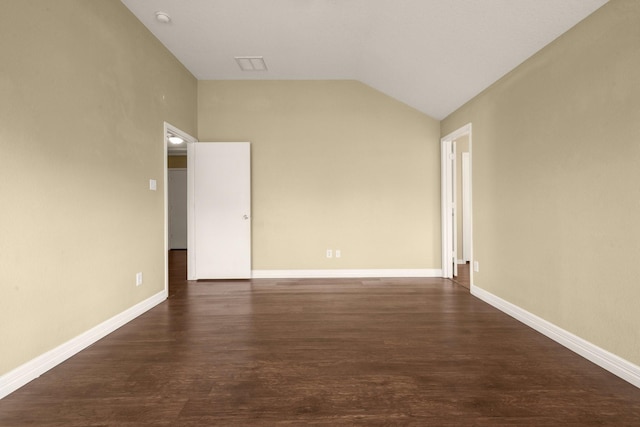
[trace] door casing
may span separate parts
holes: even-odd
[[[469,141],[469,173],[468,202],[469,214],[468,218],[469,244],[469,258],[473,267],[473,223],[472,218],[473,212],[472,201],[472,126],[470,123],[441,138],[441,179],[442,241],[442,276],[445,278],[453,278],[455,265],[457,261],[455,234],[455,228],[452,223],[453,211],[456,208],[453,197],[455,193],[455,178],[453,173],[455,166],[455,157],[451,160],[451,154],[455,144],[455,140],[465,135],[468,135]],[[473,285],[473,268],[470,269],[470,285]]]
[[[168,296],[169,270],[168,272],[169,266],[168,258],[169,252],[169,225],[168,202],[168,149],[169,143],[168,138],[169,132],[174,135],[180,137],[189,144],[197,141],[197,139],[185,132],[165,121],[163,125],[164,145],[164,170],[163,174],[164,204],[164,235],[165,275],[164,286],[165,292]]]

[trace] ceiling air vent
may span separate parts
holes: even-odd
[[[263,56],[236,56],[235,59],[239,66],[242,71],[267,71],[267,67],[265,62]]]

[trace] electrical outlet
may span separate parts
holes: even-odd
[[[326,252],[326,258],[331,258],[333,257],[333,253],[331,249],[327,249]]]
[[[142,285],[143,281],[143,274],[142,272],[138,272],[137,274],[136,272],[136,286],[138,286]]]
[[[474,261],[474,272],[479,272],[479,261]]]
[[[335,252],[335,258],[340,258],[341,256],[341,251],[340,249],[336,249]]]

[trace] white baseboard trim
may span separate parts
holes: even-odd
[[[640,388],[640,367],[581,338],[533,314],[476,286],[471,285],[471,294],[523,323],[610,372],[635,386]]]
[[[340,269],[336,270],[252,270],[252,278],[312,278],[381,278],[410,277],[422,278],[435,277],[442,277],[442,269],[367,269],[357,270]]]
[[[466,261],[462,259],[459,259],[455,262],[459,265],[464,264],[466,264]]]
[[[79,352],[167,299],[168,294],[166,289],[156,294],[94,327],[74,338],[20,366],[0,377],[0,400],[8,395]]]

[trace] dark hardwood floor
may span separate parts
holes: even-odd
[[[640,390],[589,362],[470,295],[468,290],[444,279],[255,280],[251,281],[185,282],[185,252],[172,251],[169,300],[0,401],[0,426],[191,426],[310,425],[519,426],[640,426]]]

